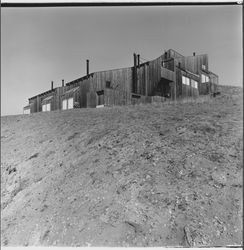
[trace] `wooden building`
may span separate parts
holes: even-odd
[[[216,91],[216,87],[218,83],[218,76],[209,70],[208,63],[208,54],[199,55],[185,56],[171,49],[154,60],[142,63],[140,63],[140,55],[134,54],[134,63],[133,67],[124,68],[104,71],[89,73],[89,60],[87,60],[87,74],[80,78],[65,84],[62,81],[62,86],[53,88],[53,81],[50,90],[30,98],[29,99],[29,105],[24,108],[25,110],[29,109],[30,113],[44,111],[48,111],[60,109],[64,109],[95,107],[99,107],[117,105],[124,105],[140,103],[149,103],[156,99],[160,99],[161,101],[174,100],[189,97],[197,97],[200,95],[205,95],[210,94]]]

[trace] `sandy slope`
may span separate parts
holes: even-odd
[[[96,109],[86,109],[4,117],[1,120],[1,177],[2,207],[1,244],[10,246],[21,245],[102,246],[221,246],[242,244],[242,89],[224,87],[221,95],[214,99],[210,103],[173,105],[163,106],[159,105],[149,105]]]

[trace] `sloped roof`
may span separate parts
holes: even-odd
[[[76,92],[79,88],[79,86],[74,88],[73,88],[65,92],[64,95],[71,93],[72,93]]]
[[[52,96],[50,96],[42,100],[42,102],[50,100],[54,97]]]

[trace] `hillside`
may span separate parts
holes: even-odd
[[[7,246],[28,246],[33,245],[54,246],[222,246],[242,244],[242,191],[243,186],[242,137],[243,122],[242,109],[242,88],[220,87],[221,94],[207,103],[189,103],[174,105],[163,105],[158,104],[96,109],[82,109],[2,117],[1,124],[1,244]]]

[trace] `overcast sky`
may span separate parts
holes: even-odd
[[[242,19],[241,6],[183,6],[129,7],[101,7],[17,8],[1,8],[1,115],[21,114],[24,106],[28,104],[28,98],[50,89],[50,82],[54,80],[54,87],[60,86],[63,78],[67,82],[76,79],[86,74],[86,67],[85,60],[90,58],[90,72],[133,66],[133,52],[140,53],[141,57],[150,60],[154,59],[162,54],[164,50],[172,48],[184,55],[192,55],[192,51],[198,54],[207,53],[209,57],[209,64],[210,70],[218,74],[220,84],[237,85],[242,85]]]

